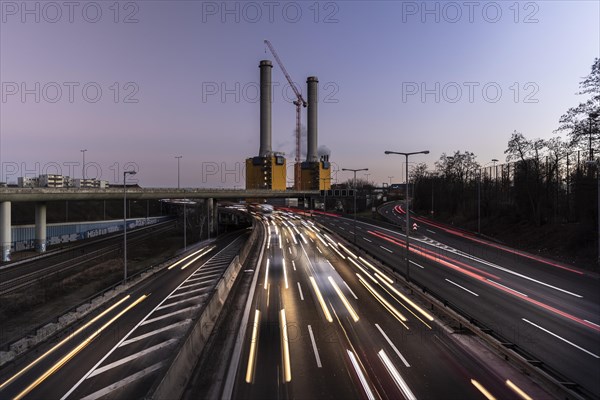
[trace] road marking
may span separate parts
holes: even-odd
[[[359,378],[359,380],[364,389],[369,400],[375,400],[375,398],[370,388],[362,371],[359,366],[355,356],[350,350],[347,350],[348,355],[355,370]]]
[[[434,234],[435,234],[437,233],[431,230],[427,229],[425,230],[428,232]]]
[[[188,285],[182,286],[178,289],[184,289],[198,286],[209,285],[214,282],[214,278],[211,278],[211,279],[200,281],[202,282],[196,282]],[[221,275],[219,274],[214,274],[217,275]]]
[[[295,261],[293,259],[292,262],[293,270],[296,271]]]
[[[289,254],[291,255],[292,254],[291,247],[288,247]]]
[[[153,331],[146,333],[125,341],[119,344],[119,347],[125,346],[129,344],[149,337],[162,332],[184,326],[192,322],[192,319],[185,319],[185,320],[172,324],[162,328],[157,329]]]
[[[317,250],[320,251],[318,252],[322,254],[322,252],[318,246],[317,245]]]
[[[378,246],[381,248],[390,253],[393,253],[393,251],[383,246]]]
[[[304,301],[303,293],[302,290],[300,282],[297,282],[297,285],[298,287],[301,300]]]
[[[378,355],[382,361],[386,368],[388,372],[392,377],[398,387],[403,395],[407,400],[417,400],[416,396],[413,393],[406,382],[402,377],[389,358],[382,348],[378,353]]]
[[[444,279],[448,282],[456,286],[473,295],[478,297],[479,295],[476,293],[450,280],[446,279]]]
[[[402,361],[406,367],[410,367],[410,365],[403,355],[400,352],[387,335],[380,326],[376,323],[375,325],[380,332],[384,337],[388,343],[399,357]]]
[[[329,260],[326,260],[326,261],[331,268],[335,271],[335,269]]]
[[[529,296],[525,294],[516,290],[499,283],[494,281],[490,279],[485,279],[488,281],[505,288],[506,289],[519,294],[525,297],[527,297]]]
[[[308,329],[310,337],[312,344],[313,349],[315,356],[316,361],[318,368],[322,368],[322,366],[318,350],[316,344],[311,326],[312,325],[308,325]]]
[[[194,309],[198,308],[202,305],[198,304],[197,304],[192,306],[182,309],[169,313],[150,319],[145,320],[144,322],[139,325],[142,326],[148,324],[179,314],[190,311]]]
[[[342,280],[345,285],[355,299],[358,300],[358,298],[354,293],[346,282],[345,280]]]
[[[153,372],[163,367],[166,361],[161,361],[136,373],[129,376],[108,386],[85,397],[80,400],[95,400],[101,398],[114,391],[135,381],[140,379]]]
[[[264,283],[264,287],[265,291],[267,289],[268,279],[268,275],[269,269],[270,259],[267,259],[266,265],[265,278]]]
[[[371,243],[373,241],[371,240],[370,240],[364,237],[362,237],[364,240]]]
[[[173,344],[179,340],[179,338],[173,338],[133,354],[111,363],[97,369],[91,374],[86,378],[88,379],[107,371],[117,367],[135,359],[141,357],[145,355],[169,346]]]
[[[597,359],[600,359],[600,356],[593,353],[577,345],[546,329],[524,318],[522,318],[522,320],[528,323],[549,334],[555,337],[576,348],[592,356]]]
[[[191,301],[195,301],[207,296],[209,294],[203,294],[201,295],[200,295],[181,300],[163,305],[156,309],[157,311],[163,309],[168,308],[184,303]]]
[[[198,288],[200,289],[189,290],[185,292],[177,294],[173,294],[168,297],[167,299],[171,299],[173,298],[185,296],[191,293],[202,292],[200,291],[204,291],[208,288]]]
[[[285,310],[281,308],[280,313],[281,337],[281,344],[283,351],[283,360],[284,378],[285,382],[290,382],[292,378],[291,373],[291,365],[290,358],[289,343],[286,318]]]
[[[284,276],[285,288],[288,289],[287,268],[286,270],[285,259],[282,259],[282,266],[284,274]]]
[[[410,263],[422,269],[424,269],[424,267],[422,265],[418,264],[415,262],[411,260],[409,260]]]

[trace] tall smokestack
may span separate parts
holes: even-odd
[[[319,160],[318,155],[318,140],[317,117],[318,87],[318,78],[314,76],[307,78],[307,95],[308,99],[307,124],[307,162],[316,162]]]
[[[259,65],[260,71],[260,142],[259,157],[265,157],[271,155],[271,138],[272,136],[271,121],[272,110],[271,112],[272,101],[271,97],[272,91],[272,82],[271,80],[272,64],[271,60],[262,60]]]

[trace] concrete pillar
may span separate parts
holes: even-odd
[[[0,243],[1,259],[4,263],[10,261],[10,253],[12,240],[11,235],[11,201],[5,201],[0,203]]]
[[[213,200],[212,198],[208,198],[207,200],[206,198],[206,208],[207,222],[208,234],[210,237],[213,233],[214,225],[214,207]]]
[[[47,234],[46,219],[46,212],[47,210],[46,203],[36,203],[35,208],[35,248],[36,252],[42,253],[46,251],[46,240]]]

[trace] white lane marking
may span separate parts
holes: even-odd
[[[304,301],[303,293],[302,290],[300,282],[297,282],[297,285],[298,287],[301,300]]]
[[[525,294],[516,290],[499,283],[494,281],[490,279],[486,279],[486,280],[502,287],[506,289],[521,295],[525,297],[527,297],[529,296]]]
[[[373,241],[364,237],[362,237],[364,240],[371,243]]]
[[[430,233],[434,234],[437,232],[431,231],[433,230],[426,229],[426,231]]]
[[[393,253],[393,251],[383,246],[378,246],[381,248],[390,253]]]
[[[191,301],[196,301],[201,299],[202,298],[207,296],[209,294],[204,294],[196,296],[174,302],[165,304],[156,309],[157,311],[162,309],[169,308],[175,306]]]
[[[190,311],[194,309],[198,308],[202,305],[199,304],[169,313],[150,319],[145,320],[144,322],[139,325],[142,326],[148,324],[179,314]]]
[[[282,259],[282,267],[284,275],[285,288],[288,289],[287,268],[286,270],[285,259]]]
[[[349,291],[356,300],[358,300],[358,298],[354,293],[346,282],[345,280],[342,280],[345,285]]]
[[[600,325],[597,324],[588,320],[584,320],[584,321],[589,323],[598,327],[600,327]]]
[[[410,263],[422,269],[423,269],[425,268],[421,265],[411,260],[409,260]]]
[[[312,325],[308,325],[308,329],[310,337],[312,344],[313,349],[315,356],[316,361],[318,368],[322,368],[322,366],[318,350],[316,344],[311,326]]]
[[[317,250],[320,251],[318,252],[322,254],[322,252],[318,246],[317,245]]]
[[[295,261],[293,259],[292,262],[293,270],[296,271]]]
[[[528,323],[549,334],[555,337],[576,348],[592,356],[597,359],[600,359],[600,356],[593,353],[577,345],[546,329],[524,318],[522,318],[522,320]]]
[[[133,354],[106,365],[100,368],[96,369],[93,373],[88,376],[88,379],[95,376],[119,366],[136,359],[145,355],[169,346],[180,340],[177,338],[173,338]]]
[[[266,264],[265,276],[264,283],[264,288],[266,291],[268,282],[268,277],[269,269],[270,259],[267,259]]]
[[[155,330],[135,337],[131,339],[125,341],[120,344],[119,347],[125,346],[129,344],[149,337],[169,330],[181,327],[190,323],[193,319],[187,319]]]
[[[205,280],[200,282],[196,282],[191,284],[180,287],[180,289],[185,289],[193,287],[209,285],[213,283],[214,283],[214,277],[213,279]],[[218,275],[220,275],[219,273]]]
[[[406,367],[410,367],[410,365],[403,355],[400,352],[394,344],[380,326],[376,323],[375,325],[380,332],[384,337],[388,343],[399,357],[402,361]]]
[[[129,376],[106,387],[91,394],[87,396],[82,398],[81,400],[96,400],[103,397],[112,392],[135,381],[140,379],[153,372],[163,367],[166,361],[161,361],[136,373]]]
[[[450,280],[446,279],[444,279],[448,282],[456,286],[473,295],[478,297],[479,295],[476,293]]]
[[[192,290],[189,290],[186,292],[175,294],[169,296],[168,299],[185,296],[191,294],[189,293],[194,293],[204,291],[208,288],[205,287],[203,288],[196,289]]]
[[[333,270],[335,270],[335,269],[329,260],[326,260],[326,261]]]
[[[338,228],[345,231],[345,229],[343,227],[339,226]]]
[[[382,348],[378,353],[378,355],[403,395],[405,399],[410,400],[417,400],[416,396],[413,393],[406,382],[402,377],[389,358]]]
[[[289,254],[291,255],[292,254],[291,247],[288,247]]]

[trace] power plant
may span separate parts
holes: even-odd
[[[257,189],[286,190],[286,159],[283,153],[273,152],[271,147],[272,139],[272,82],[271,78],[273,63],[269,60],[263,60],[259,62],[260,74],[260,143],[258,156],[246,159],[246,189]],[[305,162],[300,162],[298,151],[296,157],[294,188],[302,190],[326,190],[331,188],[331,171],[328,154],[320,158],[318,152],[318,78],[313,76],[307,78],[307,156]],[[299,124],[297,123],[296,136],[297,144],[300,139]],[[289,76],[278,58],[278,62],[291,84]],[[299,122],[299,112],[297,112],[297,119]],[[275,56],[274,49],[270,48]]]

